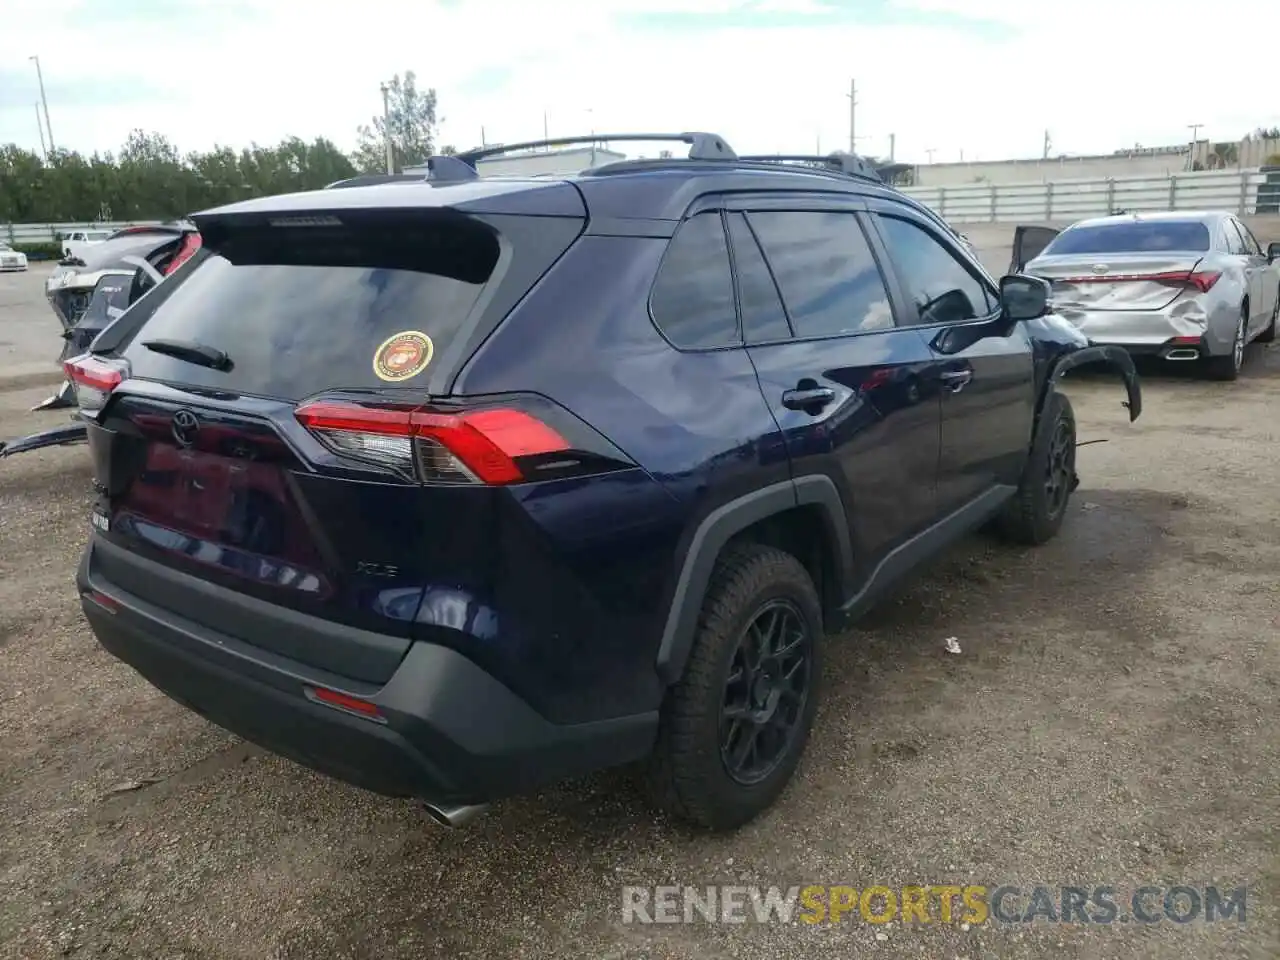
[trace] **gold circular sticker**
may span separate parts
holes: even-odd
[[[388,338],[376,350],[373,359],[374,372],[381,380],[395,382],[409,379],[422,372],[430,364],[434,350],[433,342],[427,334],[417,331],[403,331]]]

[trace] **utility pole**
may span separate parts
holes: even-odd
[[[889,133],[889,156],[888,158],[892,163],[895,159],[896,135],[893,133]]]
[[[928,162],[931,166],[933,162],[933,156],[936,151],[936,148],[925,148],[925,152],[928,157]]]
[[[29,59],[35,62],[38,77],[41,100],[43,104],[45,124],[48,131],[48,151],[51,155],[55,150],[54,141],[51,128],[51,124],[40,64],[39,57],[33,55]]]
[[[548,113],[544,110],[543,122],[544,120],[544,140],[549,140],[549,132]],[[543,148],[548,151],[552,148],[548,145]]]
[[[1198,131],[1204,125],[1200,123],[1188,124],[1188,129],[1192,130],[1192,135],[1188,153],[1187,166],[1187,170],[1193,170],[1198,141]]]
[[[850,100],[849,135],[849,152],[852,154],[857,152],[856,147],[856,107],[857,103],[856,96],[856,81],[851,78],[850,85],[850,90],[847,95]]]
[[[384,134],[386,169],[387,175],[395,174],[394,153],[391,135],[389,105],[389,87],[384,81],[380,87],[382,96],[384,111]]]
[[[47,162],[49,156],[45,136],[45,131],[42,119],[40,102],[34,104],[35,109],[42,153]]]
[[[1052,143],[1050,132],[1047,128],[1044,132],[1043,145],[1043,159],[1049,159]]]

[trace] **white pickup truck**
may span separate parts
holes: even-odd
[[[70,231],[61,235],[62,257],[80,256],[85,248],[103,242],[113,233],[109,230],[96,230],[87,229]]]

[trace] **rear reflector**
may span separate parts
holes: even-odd
[[[309,699],[371,719],[383,721],[384,719],[378,706],[371,702],[336,691],[319,687],[306,687],[305,691]]]
[[[99,591],[92,589],[83,594],[84,598],[90,601],[108,613],[115,614],[119,609],[119,604],[114,599]]]
[[[558,432],[524,410],[504,407],[458,412],[443,412],[417,407],[378,407],[343,401],[315,401],[301,405],[295,412],[296,419],[336,452],[367,459],[411,473],[426,482],[477,483],[496,485],[515,483],[527,479],[518,462],[518,458],[569,451],[571,446]]]

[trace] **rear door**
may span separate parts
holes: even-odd
[[[1269,323],[1277,294],[1274,272],[1257,240],[1242,222],[1232,216],[1227,222],[1229,231],[1238,238],[1238,244],[1234,245],[1232,252],[1238,259],[1247,279],[1250,302],[1250,337],[1260,331]]]
[[[941,391],[942,430],[938,482],[939,509],[945,513],[960,509],[998,487],[1017,484],[1031,439],[1036,400],[1032,350],[1028,334],[1020,323],[1003,336],[989,336],[989,324],[1000,316],[998,292],[968,261],[945,231],[906,205],[885,200],[871,202],[874,219],[909,305],[898,322],[911,327],[928,344],[932,361],[925,374]]]
[[[414,634],[414,617],[424,593],[443,584],[460,590],[492,575],[485,537],[500,506],[485,483],[469,484],[464,472],[425,493],[423,477],[456,467],[447,449],[396,425],[435,395],[428,378],[457,366],[457,348],[497,321],[577,236],[584,220],[576,217],[469,216],[447,209],[395,211],[364,210],[333,217],[201,220],[205,248],[114,325],[129,328],[114,351],[130,367],[91,431],[106,546],[95,554],[108,580],[160,606],[192,612],[205,625],[322,668],[372,681],[385,679]],[[214,603],[199,581],[402,643],[378,641],[386,657],[350,665],[340,641],[301,648],[299,635],[259,630],[245,611]],[[140,557],[187,575],[183,587],[158,583],[129,558]]]
[[[767,400],[782,431],[795,475],[826,474],[841,493],[850,522],[855,554],[865,577],[894,548],[931,523],[936,515],[935,483],[939,438],[938,394],[921,380],[930,360],[927,348],[914,332],[896,327],[897,297],[886,282],[857,205],[762,197],[735,200],[726,211],[747,348]]]

